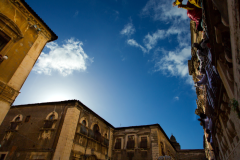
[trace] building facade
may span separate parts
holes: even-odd
[[[174,136],[169,139],[159,124],[136,126],[116,128],[102,118],[79,101],[75,100],[68,100],[70,101],[42,103],[14,106],[12,106],[2,124],[0,127],[0,160],[72,160],[155,160],[162,156],[170,156],[172,160],[182,159],[181,157],[185,155],[181,149]],[[189,159],[184,159],[185,160],[189,160],[194,157],[197,160],[206,160],[204,152],[204,150],[187,150],[191,155]]]
[[[204,74],[199,69],[199,63],[200,59],[197,55],[197,48],[192,48],[192,58],[188,61],[189,70],[189,74],[192,75],[194,82],[199,82],[201,81],[202,85],[196,88],[197,98],[197,108],[195,113],[200,116],[200,120],[204,130],[204,144],[206,155],[209,160],[215,159],[224,160],[236,160],[240,159],[240,147],[239,143],[240,129],[240,115],[239,104],[240,100],[239,89],[240,81],[239,77],[240,65],[239,61],[240,51],[239,49],[240,45],[239,41],[240,35],[239,20],[240,16],[239,12],[240,0],[219,0],[221,1],[213,0],[210,1],[204,0],[202,8],[203,13],[202,18],[204,31],[204,35],[203,35],[195,30],[194,25],[190,25],[191,29],[192,44],[201,42],[202,39],[209,39],[207,55],[204,58]],[[205,83],[198,78],[204,75],[206,75]]]
[[[40,54],[46,43],[57,39],[57,36],[53,32],[33,10],[28,6],[24,0],[1,0],[0,3],[0,126],[9,109],[11,105],[17,97],[22,86],[29,74]]]

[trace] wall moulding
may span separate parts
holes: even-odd
[[[17,25],[10,19],[6,16],[4,14],[0,13],[0,30],[4,32],[8,36],[15,41],[19,40],[19,39],[23,38],[23,35],[21,31]]]
[[[1,99],[7,102],[12,103],[16,97],[17,97],[20,92],[16,90],[4,83],[0,81],[0,99]]]
[[[27,21],[29,21],[29,24],[34,25],[37,30],[38,31],[42,33],[50,40],[52,36],[51,35],[46,29],[43,24],[36,19],[26,8],[19,0],[10,0],[10,3],[11,1],[13,5],[21,12],[22,12],[25,17],[26,17]]]

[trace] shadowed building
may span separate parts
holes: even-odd
[[[240,160],[240,143],[239,139],[240,135],[240,125],[239,121],[240,117],[240,111],[239,107],[240,97],[240,43],[240,28],[239,24],[240,16],[240,0],[210,0],[212,1],[203,0],[203,18],[202,23],[205,33],[203,38],[208,41],[207,53],[204,57],[204,60],[198,57],[196,48],[192,48],[191,59],[188,63],[189,68],[189,72],[195,82],[203,82],[201,77],[205,75],[205,81],[201,86],[197,86],[196,90],[197,98],[197,108],[195,113],[200,116],[200,120],[204,130],[204,146],[207,158],[210,160],[214,159],[229,160]],[[201,42],[202,37],[201,33],[197,32],[191,22],[190,29],[191,27],[191,36],[192,44]],[[201,73],[199,61],[203,61],[202,65],[204,69]]]
[[[17,97],[22,86],[29,74],[40,54],[46,43],[57,39],[57,36],[53,32],[33,10],[28,6],[24,0],[1,0],[0,3],[0,126],[11,105]]]
[[[159,124],[136,126],[116,128],[102,118],[79,101],[75,100],[68,100],[70,101],[53,102],[32,104],[12,106],[2,124],[0,127],[0,141],[1,145],[0,150],[0,154],[3,158],[0,160],[8,160],[12,159],[17,160],[23,160],[27,159],[36,160],[69,160],[67,159],[76,160],[148,160],[156,159],[161,156],[171,156],[173,160],[181,159],[181,155],[187,155],[180,152],[180,146],[172,135],[170,141],[169,139]],[[203,150],[194,151],[188,150],[188,154],[193,158],[200,160],[206,160]]]

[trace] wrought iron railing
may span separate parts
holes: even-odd
[[[79,124],[80,126],[80,134],[82,134],[89,138],[93,139],[98,142],[106,146],[110,145],[109,144],[109,140],[106,138],[102,136],[101,135],[99,132],[94,133],[94,131],[81,124]]]

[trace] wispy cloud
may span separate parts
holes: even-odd
[[[131,21],[130,23],[126,24],[120,33],[120,34],[130,36],[135,33],[135,29]]]
[[[159,40],[167,38],[171,41],[172,40],[177,40],[177,45],[175,45],[173,49],[168,51],[163,48],[159,48],[155,49],[155,55],[154,60],[155,64],[154,71],[157,72],[161,72],[167,76],[174,76],[179,77],[185,79],[187,83],[192,85],[193,83],[192,77],[188,75],[188,66],[187,60],[191,58],[191,53],[189,25],[190,21],[186,13],[186,10],[177,8],[178,7],[172,7],[172,1],[149,0],[145,6],[142,10],[141,14],[144,16],[148,16],[152,17],[156,21],[163,21],[169,24],[170,27],[164,30],[158,30],[152,34],[147,34],[144,39],[144,44],[148,50],[148,52],[156,46]]]
[[[163,30],[157,30],[156,32],[151,35],[148,33],[145,37],[143,41],[147,49],[150,50],[154,47],[159,39],[164,39],[166,36],[166,32]]]
[[[177,96],[173,98],[175,99],[173,100],[178,101],[179,99],[179,97]]]
[[[79,13],[79,11],[77,10],[74,15],[75,18]]]
[[[171,27],[166,30],[158,30],[154,33],[152,35],[148,33],[143,40],[144,44],[148,50],[149,51],[155,47],[158,41],[159,40],[164,39],[173,35],[177,35],[177,40],[180,47],[185,47],[190,39],[189,30],[176,27],[174,24]]]
[[[54,42],[48,43],[45,47],[51,50],[47,53],[42,52],[33,70],[38,73],[41,74],[51,75],[52,71],[58,71],[61,75],[65,76],[69,75],[74,71],[86,71],[87,69],[87,65],[93,62],[93,58],[89,58],[82,48],[83,44],[81,41],[75,40],[72,38],[65,41],[65,43],[61,46],[59,46],[58,43]]]
[[[157,50],[163,54],[163,56],[159,58],[156,58],[155,61],[155,72],[160,71],[164,74],[170,76],[180,76],[181,78],[185,78],[187,83],[190,84],[192,84],[192,80],[188,78],[190,77],[188,74],[188,65],[187,60],[190,59],[191,55],[191,47],[189,46],[182,49],[181,50],[177,49],[173,51],[167,51],[163,49],[161,49]]]
[[[139,44],[133,39],[128,39],[127,42],[129,45],[134,46],[139,48],[145,53],[147,53],[147,51],[144,47]]]
[[[160,20],[165,21],[170,19],[174,19],[180,21],[188,19],[185,9],[180,9],[176,7],[172,7],[172,1],[165,1],[153,0],[149,0],[145,6],[142,11],[142,15],[148,15],[152,16],[154,20]]]

